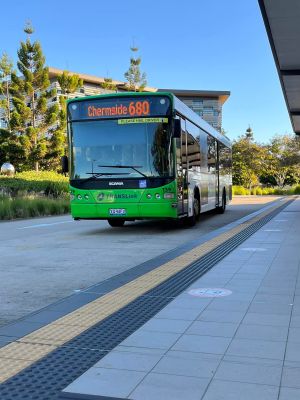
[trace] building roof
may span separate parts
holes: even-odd
[[[175,89],[157,89],[157,91],[162,92],[164,91],[173,93],[175,96],[180,97],[199,97],[204,98],[202,97],[211,98],[219,98],[222,104],[223,105],[230,95],[230,91],[221,91],[201,90],[197,90]]]
[[[151,87],[145,87],[144,91],[153,92],[159,91],[160,92],[170,92],[177,96],[183,96],[215,98],[218,97],[223,105],[230,95],[230,91],[219,91],[197,90],[191,90],[169,89],[159,89]],[[87,83],[98,84],[104,83],[104,77],[95,76],[71,71],[67,71],[71,74],[75,74],[79,76],[83,81]],[[55,78],[63,73],[62,69],[55,68],[53,67],[49,67],[49,78]],[[112,83],[116,85],[118,89],[125,89],[126,82],[116,80],[112,80]]]
[[[259,3],[270,43],[278,72],[287,107],[295,134],[300,135],[300,49],[299,45],[300,41],[300,4],[299,0],[259,0]]]
[[[98,84],[104,83],[105,79],[104,77],[95,76],[71,71],[67,71],[70,75],[75,74],[79,76],[83,81],[87,83]],[[56,78],[57,76],[62,74],[64,70],[52,67],[49,67],[49,77],[52,78]],[[112,83],[116,85],[117,87],[121,89],[125,87],[126,83],[125,81],[112,80]],[[157,90],[156,89],[151,87],[145,87],[145,91],[153,92]]]

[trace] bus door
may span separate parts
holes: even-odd
[[[222,193],[220,193],[220,175],[219,160],[220,148],[220,144],[217,140],[216,145],[216,206],[218,206],[221,204],[220,199],[220,194],[222,197]]]
[[[181,137],[176,139],[176,146],[177,180],[178,206],[178,215],[187,214],[188,212],[188,177],[187,154],[187,136],[185,126],[185,120],[181,119],[181,130],[182,128]]]
[[[208,187],[208,200],[209,208],[214,208],[216,205],[218,201],[218,184],[217,163],[217,140],[209,135],[207,136],[208,154],[207,152],[208,159],[208,180],[209,178]]]

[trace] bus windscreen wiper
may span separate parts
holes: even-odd
[[[146,178],[148,178],[148,176],[143,173],[136,168],[141,168],[144,166],[127,165],[98,165],[98,167],[109,168],[128,168],[132,169],[141,175]]]
[[[97,179],[102,176],[120,175],[129,175],[129,173],[100,173],[90,172],[86,172],[87,175],[92,175],[91,177],[83,179],[86,181],[94,179]]]

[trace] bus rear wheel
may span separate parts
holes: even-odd
[[[108,224],[112,227],[122,227],[124,225],[125,221],[124,219],[119,218],[117,219],[108,219]]]
[[[223,214],[225,212],[226,208],[226,193],[224,190],[222,198],[222,202],[221,206],[217,207],[217,211],[219,214]]]

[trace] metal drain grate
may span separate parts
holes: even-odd
[[[57,349],[42,359],[2,384],[0,388],[0,400],[54,400],[58,398],[61,391],[79,376],[140,327],[157,313],[178,295],[233,250],[270,220],[291,202],[288,202],[266,216],[255,222],[198,260],[123,308],[70,341],[63,347]]]

